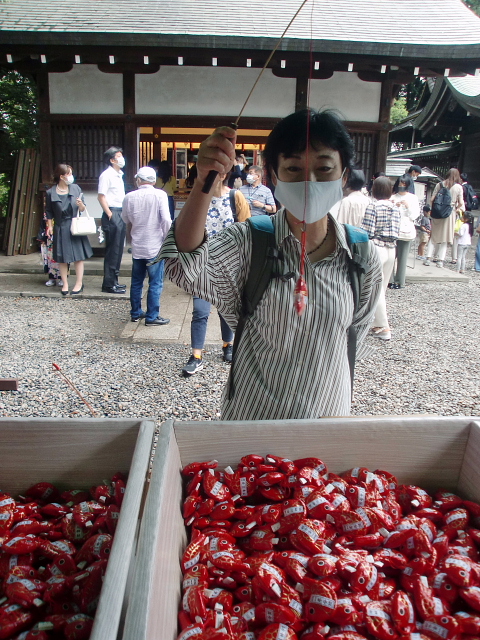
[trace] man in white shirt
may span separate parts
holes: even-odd
[[[125,294],[126,286],[118,284],[118,278],[125,240],[125,224],[122,218],[122,205],[125,194],[122,169],[125,165],[122,149],[115,147],[110,147],[104,154],[104,163],[109,167],[99,176],[98,199],[103,209],[102,220],[102,228],[105,240],[104,275],[102,286],[102,292]]]
[[[340,201],[338,212],[336,216],[338,222],[344,224],[348,224],[359,227],[361,226],[365,213],[367,207],[370,203],[370,199],[363,194],[361,190],[365,184],[365,176],[363,171],[354,168],[350,173],[345,190],[346,196]]]
[[[145,318],[145,326],[156,326],[168,324],[171,320],[163,318],[159,315],[160,307],[160,296],[163,288],[164,270],[164,260],[151,265],[147,264],[157,255],[170,228],[171,220],[168,202],[168,197],[164,191],[154,188],[157,176],[155,169],[148,167],[141,167],[135,177],[137,190],[127,194],[123,200],[122,217],[126,224],[127,240],[132,244],[132,270],[130,291],[131,313],[131,322],[138,322],[141,318]],[[149,278],[146,314],[142,309],[141,305],[144,279],[147,273]]]

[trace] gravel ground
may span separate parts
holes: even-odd
[[[189,354],[188,344],[159,345],[132,343],[117,338],[129,317],[128,301],[69,300],[38,298],[6,298],[1,298],[0,319],[0,378],[20,378],[20,391],[0,391],[0,417],[73,417],[90,416],[89,410],[51,367],[55,361],[75,384],[101,417],[153,417],[160,423],[168,418],[184,420],[218,420],[221,392],[228,374],[228,366],[222,362],[220,346],[206,349],[204,370],[189,379],[180,378],[180,371]],[[401,290],[387,291],[387,302],[392,331],[392,341],[385,342],[369,337],[373,352],[370,358],[357,364],[353,413],[357,415],[427,414],[452,415],[480,415],[480,274],[470,271],[470,283],[438,283],[412,284]]]

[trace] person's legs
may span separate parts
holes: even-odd
[[[201,353],[204,347],[207,325],[211,307],[210,303],[195,296],[193,296],[193,307],[191,327],[191,341],[192,353],[197,357],[201,357]]]
[[[395,281],[402,289],[405,285],[405,282],[407,263],[409,253],[411,244],[411,240],[397,240],[397,264],[395,276]]]
[[[458,245],[457,254],[457,271],[458,271],[462,273],[465,271],[466,257],[467,252],[468,248],[468,245]]]
[[[147,296],[147,303],[146,322],[151,322],[159,317],[160,309],[160,297],[163,289],[164,277],[164,259],[152,265],[146,267],[149,278],[149,284]]]
[[[438,249],[438,260],[437,265],[438,267],[442,267],[446,256],[447,247],[447,243],[446,242],[442,242],[437,245]]]
[[[104,276],[102,288],[110,288],[115,286],[118,282],[118,278],[123,252],[126,230],[125,224],[121,217],[121,208],[111,208],[112,216],[109,220],[105,212],[102,216],[102,227],[105,238]]]
[[[224,345],[229,344],[233,342],[234,334],[230,327],[220,313],[218,313],[220,320],[221,330],[221,334]]]
[[[174,220],[175,208],[175,204],[174,197],[172,196],[168,196],[168,201],[171,219],[172,221]]]
[[[457,262],[458,256],[458,243],[459,239],[458,237],[454,237],[454,239],[451,250],[452,262],[453,263]]]
[[[75,265],[76,280],[74,290],[77,291],[81,290],[83,285],[84,267],[84,262],[82,261],[77,261],[73,264]]]
[[[62,290],[63,291],[68,291],[68,264],[66,263],[59,263],[60,276],[63,283]]]
[[[387,328],[389,327],[387,314],[385,293],[392,269],[395,257],[395,248],[380,247],[376,246],[382,267],[382,285],[373,323],[373,328]]]
[[[132,258],[132,268],[131,277],[130,296],[131,310],[130,312],[132,320],[139,319],[143,314],[141,306],[143,287],[143,285],[147,269],[146,264],[148,260],[142,259],[136,259]]]
[[[480,235],[477,239],[477,243],[475,255],[475,264],[474,266],[475,270],[480,272]]]

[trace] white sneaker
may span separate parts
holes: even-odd
[[[416,259],[419,260],[425,260],[427,259],[423,256],[417,255]]]
[[[423,261],[424,266],[430,266],[430,262],[428,258],[426,259],[425,259],[424,263]]]
[[[48,287],[55,286],[56,282],[54,279],[50,279],[44,284]]]
[[[443,268],[443,261],[437,261],[436,266],[439,268]]]
[[[58,279],[56,282],[57,286],[58,286],[62,287],[63,285],[63,281],[62,279]]]

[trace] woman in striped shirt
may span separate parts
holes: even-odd
[[[333,113],[304,110],[287,117],[277,125],[268,138],[264,156],[266,167],[276,188],[276,197],[284,206],[272,218],[277,248],[282,260],[283,273],[294,277],[272,279],[255,311],[247,320],[234,358],[235,388],[231,387],[232,371],[222,401],[222,418],[226,420],[250,420],[310,418],[349,415],[351,400],[351,383],[347,349],[347,331],[353,325],[359,347],[368,332],[381,286],[381,266],[373,243],[369,243],[363,286],[355,313],[348,271],[349,250],[344,229],[328,212],[331,206],[342,197],[342,189],[354,160],[353,144],[342,122]],[[233,330],[242,314],[242,295],[249,271],[251,259],[251,228],[248,223],[234,224],[207,240],[205,233],[205,223],[211,196],[201,191],[210,170],[227,173],[235,162],[235,130],[221,126],[200,147],[197,164],[198,176],[189,198],[157,257],[166,261],[166,272],[172,281],[186,290],[214,304]],[[306,221],[306,251],[305,278],[309,293],[308,302],[302,316],[294,310],[294,289],[300,267],[300,243],[304,214]]]

